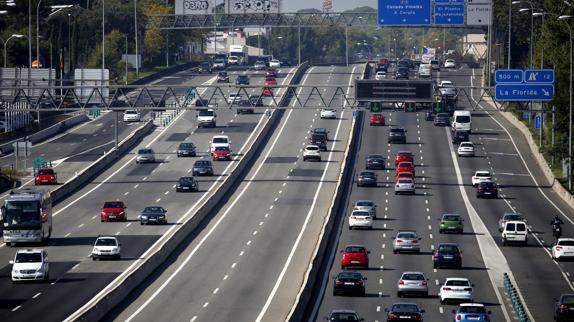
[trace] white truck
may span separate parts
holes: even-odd
[[[216,127],[216,112],[212,109],[199,109],[197,115],[198,123],[198,127]]]
[[[233,57],[233,56],[237,57],[237,65],[245,65],[248,61],[248,50],[247,46],[243,45],[230,45],[229,53],[229,57]]]

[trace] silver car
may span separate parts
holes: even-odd
[[[397,234],[393,239],[393,253],[395,254],[408,251],[411,252],[420,252],[420,244],[419,242],[421,239],[414,230],[399,230]]]
[[[397,296],[401,297],[404,295],[421,295],[427,297],[428,295],[428,280],[422,272],[403,272],[397,284]]]
[[[151,163],[155,162],[155,155],[154,151],[150,148],[142,148],[137,151],[136,159],[136,163],[144,163],[149,162]]]
[[[396,183],[395,186],[395,195],[400,194],[415,194],[415,189],[414,180],[411,178],[399,178]]]
[[[357,200],[354,205],[353,207],[353,211],[362,211],[369,212],[374,220],[376,217],[376,204],[371,200]]]
[[[498,226],[499,231],[501,232],[503,231],[507,221],[526,221],[524,217],[521,214],[517,213],[504,213],[502,217],[499,219]]]

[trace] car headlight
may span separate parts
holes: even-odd
[[[141,218],[142,219],[146,219],[149,217],[147,216],[142,215]]]
[[[14,274],[18,274],[19,272],[19,270],[12,270],[13,275]]]

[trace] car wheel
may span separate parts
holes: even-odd
[[[436,269],[438,268],[438,265],[434,264],[433,263],[433,268]]]
[[[348,227],[349,230],[353,230],[353,227],[351,226]]]
[[[140,221],[140,225],[144,225],[144,222]]]
[[[463,229],[461,229],[457,232],[460,234],[463,234],[464,230],[463,232]]]
[[[345,270],[346,267],[343,265],[341,265],[341,270]]]
[[[503,240],[502,243],[503,246],[506,246],[506,241]]]
[[[95,261],[97,259],[93,256],[91,256],[93,261]]]
[[[444,231],[440,229],[439,230],[439,234],[443,234]]]
[[[447,303],[446,299],[441,299],[440,302],[442,305],[448,304]]]
[[[401,298],[403,295],[401,292],[397,292],[397,297]]]
[[[101,222],[104,222],[103,218],[102,220],[101,218]]]
[[[334,289],[333,291],[333,296],[337,296],[338,295],[336,291]]]
[[[393,254],[398,254],[398,251],[397,250],[393,250]]]

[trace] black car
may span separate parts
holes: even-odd
[[[330,315],[325,317],[326,320],[333,322],[355,322],[364,321],[364,318],[360,318],[356,312],[356,311],[352,310],[338,309],[339,310],[335,310],[331,311]]]
[[[250,100],[240,100],[238,104],[237,113],[238,114],[243,114],[247,113],[248,114],[252,114],[254,113],[254,109]]]
[[[195,102],[195,106],[198,107],[208,107],[209,103],[210,102],[206,99],[198,98]]]
[[[269,68],[268,70],[267,68],[266,75],[265,73],[266,78],[278,78],[278,74],[277,70],[273,68]]]
[[[404,79],[408,80],[409,78],[409,68],[407,67],[399,67],[396,72],[395,75],[395,80]]]
[[[406,130],[402,128],[393,128],[388,131],[388,143],[400,143],[405,144],[406,142]]]
[[[176,187],[176,192],[196,192],[199,190],[198,186],[198,182],[192,177],[180,177],[177,182]]]
[[[477,190],[476,197],[478,198],[487,197],[492,198],[496,198],[498,197],[497,192],[498,194],[497,184],[491,181],[482,181],[484,182],[480,182],[477,186]]]
[[[369,170],[384,170],[385,168],[385,159],[383,155],[377,154],[371,154],[366,157],[366,169]]]
[[[208,176],[212,176],[214,173],[212,162],[209,160],[198,160],[194,163],[192,172],[193,176],[201,176],[199,175]]]
[[[334,277],[333,296],[342,295],[349,293],[354,294],[361,296],[365,296],[365,285],[364,280],[367,280],[367,278],[362,276],[362,274],[357,272],[349,272],[345,271],[340,273]]]
[[[425,114],[425,120],[428,121],[433,121],[435,117],[435,115],[433,111],[427,111]]]
[[[361,171],[358,176],[357,181],[357,186],[361,187],[366,186],[372,186],[376,187],[377,185],[377,176],[374,172],[370,171]]]
[[[434,252],[433,257],[433,268],[445,267],[449,267],[462,268],[462,255],[456,243],[441,243]]]
[[[328,136],[329,131],[327,129],[323,128],[314,128],[312,132],[314,134],[326,135],[325,136],[328,142],[329,139]]]
[[[159,206],[149,206],[144,208],[144,209],[140,215],[140,225],[151,224],[167,224],[167,219],[166,215],[167,211],[163,207]]]
[[[409,61],[405,59],[402,59],[397,62],[397,68],[410,68],[410,63]]]
[[[280,63],[280,67],[291,67],[292,65],[290,61],[286,60],[282,60]]]
[[[251,95],[250,94],[249,99],[253,105],[257,107],[264,106],[262,97],[259,95]]]
[[[237,85],[248,85],[250,84],[250,80],[248,75],[240,75],[236,78],[235,83]]]
[[[217,80],[218,83],[224,82],[229,83],[229,76],[227,72],[226,71],[222,71],[218,73]]]
[[[394,303],[390,309],[385,309],[385,312],[387,312],[387,322],[405,321],[410,322],[410,321],[415,322],[423,321],[422,314],[426,311],[421,309],[414,303]]]
[[[555,305],[554,320],[558,322],[567,321],[574,321],[574,294],[562,294],[558,300]]]
[[[458,144],[462,142],[468,142],[469,140],[469,135],[468,131],[460,131],[456,130],[458,131],[454,131],[452,135],[452,143],[454,144]]]
[[[202,74],[203,73],[207,73],[211,74],[212,72],[212,68],[210,63],[208,62],[202,62],[198,67],[198,73]]]
[[[177,157],[187,156],[194,157],[196,156],[196,147],[193,143],[189,142],[183,142],[179,144],[177,151]]]
[[[435,126],[448,126],[450,123],[449,113],[437,113],[434,118],[434,122],[433,122]]]
[[[312,144],[317,145],[322,151],[326,151],[327,149],[327,135],[324,133],[313,133],[309,138],[309,143]]]

